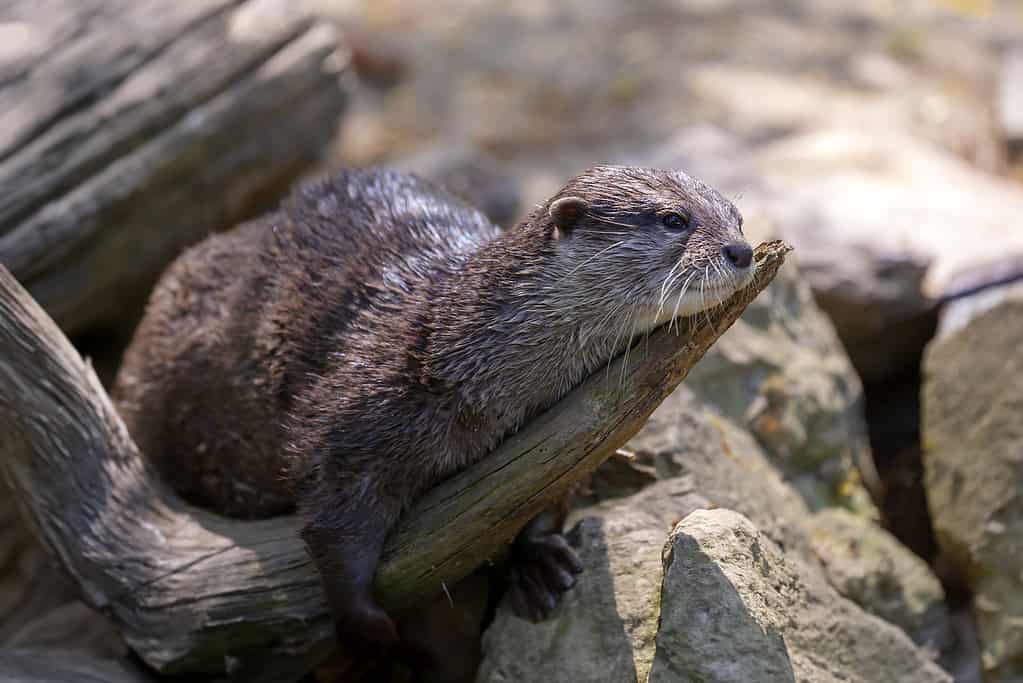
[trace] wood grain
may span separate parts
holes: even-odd
[[[156,679],[145,672],[141,668],[127,663],[91,657],[83,654],[23,649],[0,650],[0,679],[6,683],[154,683]]]
[[[4,5],[5,36],[15,42],[0,62],[0,264],[6,265],[68,333],[136,314],[158,273],[183,247],[264,208],[295,176],[321,159],[346,103],[346,57],[332,28],[314,20],[290,0],[51,0],[45,3],[19,0]]]

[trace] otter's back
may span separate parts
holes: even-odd
[[[386,324],[388,310],[400,315],[402,301],[452,268],[499,232],[481,213],[416,178],[389,170],[353,170],[299,188],[276,212],[212,237],[184,252],[161,277],[125,357],[114,388],[114,399],[139,447],[175,489],[192,502],[237,517],[261,517],[286,512],[294,505],[293,491],[283,476],[285,424],[293,400],[323,369],[332,353],[342,352],[349,333],[367,334],[365,313],[372,308],[372,325]]]

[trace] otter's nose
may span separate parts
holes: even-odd
[[[738,268],[743,269],[748,268],[752,262],[753,250],[748,244],[740,242],[734,242],[723,245],[722,252],[725,258],[733,265]]]

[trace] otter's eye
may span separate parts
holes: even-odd
[[[678,213],[669,213],[662,218],[662,222],[667,229],[678,231],[686,230],[689,226],[689,219],[686,217]]]

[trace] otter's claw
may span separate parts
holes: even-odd
[[[584,569],[576,552],[561,534],[545,534],[520,538],[513,547],[512,566],[510,571],[509,596],[512,608],[516,615],[535,623],[544,620],[559,603],[564,593],[575,584],[577,575]]]

